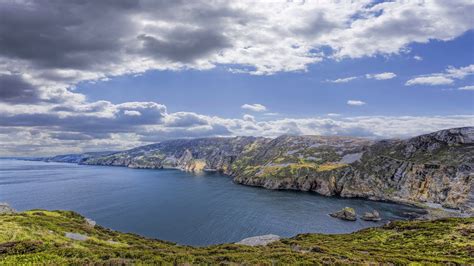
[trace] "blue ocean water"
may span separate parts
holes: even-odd
[[[390,203],[376,202],[359,199],[346,199],[320,196],[316,194],[290,191],[276,191],[234,184],[231,178],[217,173],[209,173],[195,175],[177,170],[144,170],[119,167],[87,166],[71,164],[12,160],[0,160],[0,202],[7,202],[17,210],[40,209],[61,209],[74,210],[106,227],[118,230],[189,245],[205,245],[238,241],[247,237],[266,234],[276,234],[286,238],[301,233],[315,232],[322,233],[344,233],[351,232],[367,227],[381,225],[388,220],[403,219],[404,213],[417,211],[411,207]],[[332,218],[327,214],[347,206],[354,208],[359,214],[374,209],[379,211],[383,220],[377,223],[363,221],[349,222]]]

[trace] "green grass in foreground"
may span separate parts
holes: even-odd
[[[0,264],[30,264],[34,263],[49,264],[155,264],[159,263],[172,264],[318,264],[353,263],[357,264],[380,263],[388,263],[405,264],[413,262],[424,263],[443,263],[474,264],[474,218],[454,218],[429,221],[398,221],[384,227],[367,229],[351,234],[337,235],[305,234],[273,243],[265,247],[253,247],[231,244],[217,245],[199,248],[182,246],[167,242],[145,238],[137,235],[122,233],[98,226],[90,227],[81,215],[68,211],[53,211],[33,210],[21,213],[0,215]],[[72,240],[64,236],[66,232],[79,233],[90,237],[85,241]]]

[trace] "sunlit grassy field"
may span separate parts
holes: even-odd
[[[85,218],[76,213],[68,211],[55,211],[34,210],[20,213],[0,215],[0,264],[27,264],[31,263],[54,264],[84,264],[88,263],[113,264],[151,264],[162,263],[185,264],[295,264],[348,263],[365,264],[369,263],[406,264],[411,262],[443,264],[447,263],[474,264],[474,218],[454,218],[431,221],[399,221],[380,228],[372,228],[349,234],[338,235],[304,234],[275,242],[266,246],[254,247],[232,244],[225,244],[199,248],[184,246],[131,234],[122,233],[98,226],[93,227],[86,222]],[[77,233],[88,237],[86,241],[73,240],[65,236],[66,232]]]

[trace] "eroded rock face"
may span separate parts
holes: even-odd
[[[267,188],[312,191],[328,196],[337,195],[344,197],[360,197],[375,200],[386,200],[400,202],[416,202],[439,203],[445,207],[461,209],[469,213],[474,213],[474,147],[473,143],[474,133],[473,128],[462,128],[441,131],[417,137],[407,140],[397,140],[379,141],[372,144],[365,144],[361,143],[359,147],[327,145],[324,151],[327,158],[319,161],[319,168],[304,164],[287,166],[278,168],[267,163],[263,162],[263,166],[247,164],[235,172],[235,181],[242,184],[262,186]],[[352,162],[348,164],[334,165],[338,155],[342,155],[342,159],[337,162]],[[255,171],[253,166],[264,170]]]
[[[217,170],[226,173],[230,170],[232,164],[237,157],[245,152],[245,149],[254,144],[257,145],[261,142],[269,141],[270,139],[250,137],[237,137],[233,138],[212,138],[181,140],[173,140],[136,148],[131,150],[116,153],[100,157],[92,157],[82,162],[84,164],[100,165],[123,166],[134,168],[150,168],[154,169],[165,168],[178,168],[186,171],[197,172],[207,170]]]
[[[341,210],[334,213],[329,214],[330,216],[344,220],[351,221],[356,221],[357,219],[356,213],[354,209],[349,207],[346,207]]]
[[[377,200],[385,200],[401,202],[418,202],[437,203],[450,208],[455,208],[474,213],[474,126],[440,131],[404,140],[395,140],[373,141],[359,138],[310,136],[283,136],[273,139],[249,137],[221,138],[211,138],[167,141],[126,151],[99,156],[95,155],[82,160],[84,164],[123,166],[134,168],[175,168],[193,172],[213,170],[233,176],[236,183],[273,189],[285,189],[311,191],[328,196],[359,197]]]

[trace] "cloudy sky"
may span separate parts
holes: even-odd
[[[274,1],[177,1],[104,0],[100,1],[44,0],[0,0],[0,156],[31,156],[103,150],[118,150],[169,139],[215,136],[255,135],[272,137],[283,134],[349,135],[376,138],[403,138],[444,128],[474,126],[474,0],[335,1],[312,0]]]

